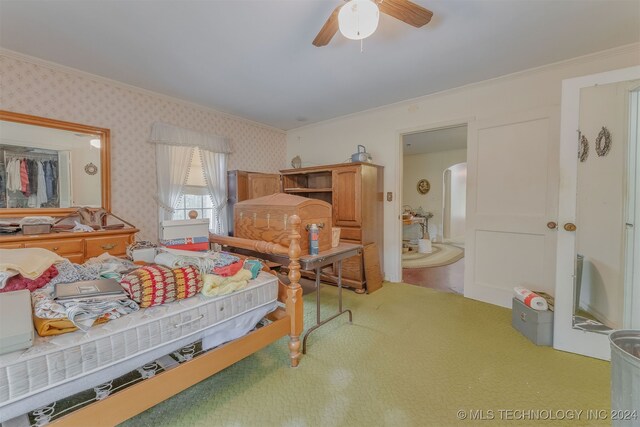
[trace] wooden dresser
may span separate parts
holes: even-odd
[[[331,203],[333,226],[341,228],[340,240],[346,243],[355,243],[365,245],[373,243],[377,245],[380,266],[382,266],[384,249],[383,244],[383,167],[367,163],[345,163],[340,164],[281,170],[283,192],[321,200]],[[357,292],[363,292],[366,285],[362,254],[343,261],[343,279],[346,285],[355,288]]]
[[[234,215],[234,205],[239,202],[277,193],[281,192],[281,179],[279,174],[271,174],[236,170],[232,170],[227,172],[228,187],[227,192],[227,207],[230,235],[234,227],[233,221]]]
[[[133,242],[135,233],[140,230],[133,228],[124,228],[124,229],[74,233],[70,232],[59,232],[37,235],[24,235],[20,234],[0,236],[0,248],[5,249],[30,248],[35,247],[44,248],[52,251],[74,263],[82,263],[90,258],[95,257],[107,252],[115,256],[125,256],[127,246]]]

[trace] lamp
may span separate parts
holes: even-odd
[[[379,20],[379,7],[371,0],[351,0],[343,5],[338,14],[339,29],[342,34],[346,37],[353,40],[360,40],[370,36],[377,28]]]

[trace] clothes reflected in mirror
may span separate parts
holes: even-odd
[[[0,208],[55,208],[60,207],[59,188],[59,163],[57,153],[19,154],[2,149],[3,155],[0,164]]]

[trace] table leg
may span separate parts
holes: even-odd
[[[317,321],[316,325],[319,325],[321,322],[321,317],[320,296],[320,283],[321,269],[319,266],[316,270],[315,286],[316,290],[316,313]]]
[[[342,303],[342,260],[337,261],[338,269],[338,289],[339,309],[337,313],[324,320],[321,321],[320,314],[320,281],[321,269],[320,267],[316,269],[316,292],[317,314],[317,323],[306,331],[303,338],[302,353],[306,355],[306,345],[308,337],[312,332],[324,324],[347,312],[349,316],[349,322],[352,323],[352,314],[351,309],[343,310]]]

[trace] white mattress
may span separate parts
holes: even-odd
[[[207,298],[200,294],[194,297],[161,306],[147,308],[92,328],[86,333],[80,331],[51,337],[38,337],[30,349],[0,355],[0,422],[56,399],[45,400],[50,396],[61,397],[60,391],[64,390],[63,396],[74,393],[126,372],[192,342],[202,339],[204,346],[210,347],[238,337],[240,332],[227,330],[226,325],[242,328],[245,334],[265,314],[275,309],[277,304],[277,280],[272,274],[262,273],[243,290],[217,298]],[[73,382],[81,382],[84,388],[68,387]],[[94,384],[86,384],[89,378],[95,378]],[[32,404],[24,405],[24,400],[30,400]]]

